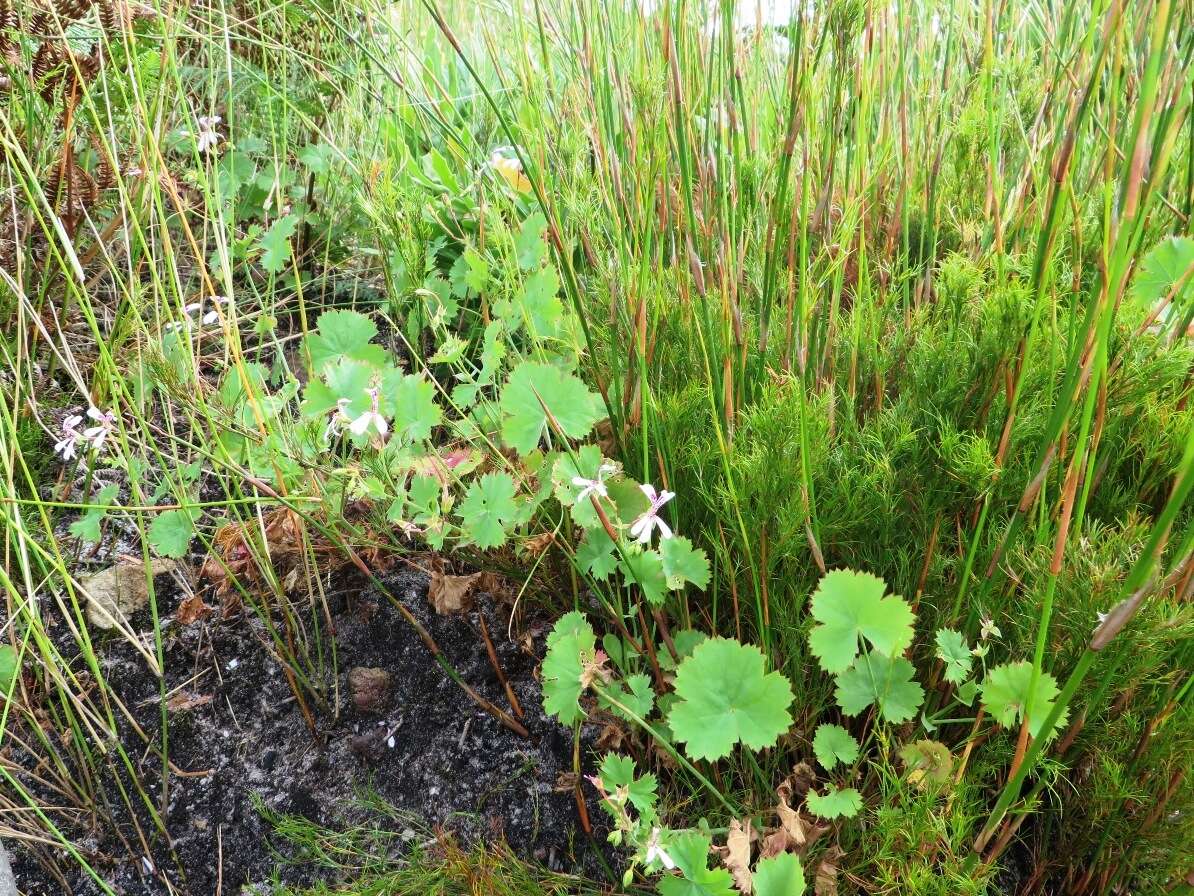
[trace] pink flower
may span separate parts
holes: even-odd
[[[76,414],[66,417],[62,423],[62,438],[54,446],[54,452],[60,455],[64,461],[68,461],[76,455],[77,444],[83,435],[77,428],[84,419],[81,415]]]
[[[82,437],[90,442],[93,448],[98,451],[102,449],[106,441],[115,431],[116,418],[112,412],[102,412],[94,407],[90,407],[87,412],[87,416],[96,422],[96,425],[88,428],[82,432]]]
[[[654,486],[644,483],[639,487],[651,503],[649,508],[634,521],[630,529],[630,535],[636,539],[641,545],[650,543],[654,529],[658,528],[662,539],[672,538],[673,533],[669,526],[658,516],[659,510],[668,502],[675,497],[676,494],[665,489],[657,494]]]

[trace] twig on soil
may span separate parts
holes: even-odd
[[[516,716],[520,719],[524,718],[524,714],[516,695],[501,667],[498,655],[491,639],[483,613],[479,613],[480,628],[490,662],[500,683],[504,689],[509,703]]]

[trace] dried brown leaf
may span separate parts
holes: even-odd
[[[737,889],[745,896],[751,894],[753,886],[752,875],[750,870],[751,846],[754,832],[749,817],[744,823],[737,819],[731,820],[727,835],[726,846],[719,849],[723,865],[731,872]]]
[[[180,691],[170,697],[167,701],[167,708],[174,712],[184,712],[212,703],[213,696],[209,694],[205,695],[200,695],[184,691]]]
[[[549,531],[536,536],[530,537],[523,542],[523,546],[531,557],[536,557],[542,555],[555,540],[554,533]]]
[[[428,598],[438,615],[447,615],[466,612],[472,607],[472,593],[476,587],[481,574],[477,573],[465,576],[447,575],[434,570],[431,575],[428,591]]]
[[[176,619],[181,625],[188,626],[211,615],[213,608],[206,604],[198,594],[192,594],[180,603],[175,615]]]
[[[838,880],[839,870],[838,863],[844,854],[842,850],[836,844],[827,850],[818,866],[815,877],[814,888],[815,896],[838,896]]]

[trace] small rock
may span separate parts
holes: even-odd
[[[374,667],[353,667],[349,673],[349,685],[353,703],[361,712],[376,713],[383,712],[389,699],[391,684],[391,676],[386,670]]]
[[[146,567],[142,559],[121,559],[112,566],[99,572],[80,577],[79,582],[88,599],[87,614],[90,623],[100,628],[111,629],[127,622],[127,618],[148,603]],[[149,577],[155,577],[171,571],[177,566],[176,560],[156,559],[150,564]]]

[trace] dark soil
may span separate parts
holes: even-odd
[[[396,825],[395,820],[370,814],[355,797],[370,789],[415,821],[394,840],[424,839],[427,829],[442,830],[466,844],[505,838],[517,853],[555,869],[601,874],[592,843],[580,830],[574,795],[557,789],[558,780],[572,770],[571,733],[543,715],[536,671],[542,646],[542,624],[508,639],[506,608],[482,594],[474,611],[466,616],[437,616],[427,602],[425,576],[403,571],[386,577],[387,589],[426,626],[465,681],[501,708],[510,710],[479,633],[478,614],[484,614],[504,670],[522,706],[530,739],[518,736],[475,705],[434,661],[425,646],[383,593],[350,576],[339,576],[338,591],[328,596],[334,620],[337,678],[324,711],[313,708],[318,732],[312,735],[278,661],[270,654],[264,624],[251,614],[224,621],[214,616],[187,626],[164,620],[166,689],[176,707],[169,712],[169,757],[177,772],[170,776],[165,820],[172,843],[157,833],[142,857],[136,827],[111,780],[104,790],[117,824],[66,832],[117,894],[241,894],[245,884],[267,883],[275,872],[283,882],[297,886],[336,874],[300,861],[279,864],[279,854],[297,858],[261,812],[297,815],[334,829],[360,823]],[[114,637],[103,648],[109,685],[134,715],[151,744],[161,743],[159,683],[130,645]],[[354,706],[347,681],[352,667],[377,667],[391,674],[390,694],[373,713]],[[160,800],[161,760],[126,724],[122,739],[151,798]],[[13,854],[19,887],[30,896],[59,896],[63,887],[19,847]],[[65,859],[60,866],[75,894],[100,894],[102,889]],[[600,822],[595,793],[585,790],[594,823]],[[135,819],[148,836],[155,831],[146,812]],[[132,622],[149,630],[148,611],[141,611]],[[176,706],[187,694],[198,700],[191,709]],[[170,599],[161,613],[172,614],[182,595]],[[323,645],[330,668],[331,638]]]

